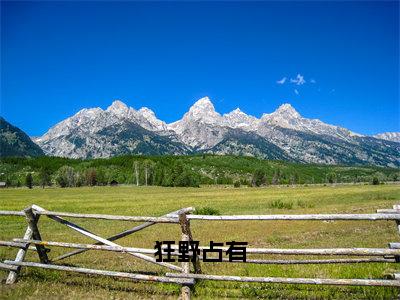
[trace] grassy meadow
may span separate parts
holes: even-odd
[[[224,214],[370,213],[380,208],[389,208],[400,201],[400,186],[387,184],[378,186],[366,185],[290,187],[278,186],[263,188],[238,188],[219,186],[195,188],[137,187],[132,186],[31,189],[22,188],[0,190],[0,210],[20,210],[32,204],[37,204],[49,210],[69,212],[159,216],[180,208],[192,206],[198,208],[210,207]],[[194,239],[206,246],[212,240],[217,242],[238,241],[247,241],[251,247],[299,248],[348,247],[387,247],[387,242],[400,241],[394,221],[337,221],[333,222],[311,221],[259,221],[219,222],[191,221]],[[30,268],[24,268],[17,283],[12,286],[0,285],[0,298],[15,299],[27,298],[70,299],[86,298],[91,299],[177,299],[181,287],[171,284],[133,282],[126,280]],[[388,299],[397,298],[399,289],[380,287],[349,287],[267,284],[200,281],[196,285],[192,294],[194,298],[203,299],[228,298],[283,298]],[[400,268],[396,264],[382,263],[330,265],[258,265],[238,263],[202,263],[203,273],[227,275],[336,278],[384,278]],[[145,263],[125,254],[97,251],[90,251],[59,262],[73,266],[153,274],[161,274],[167,270],[151,264]],[[153,248],[156,240],[180,240],[180,227],[175,224],[157,224],[117,241],[123,246]],[[43,216],[39,224],[43,240],[89,243],[93,241]],[[105,237],[127,229],[139,223],[103,220],[73,219],[76,223],[93,232]],[[0,217],[0,240],[7,240],[23,236],[26,226],[24,219],[16,217]],[[13,259],[17,249],[0,247],[0,260]],[[48,257],[53,258],[69,249],[52,247]],[[27,255],[28,261],[38,261],[36,253],[31,251]],[[281,258],[285,256],[265,256],[264,259]],[[7,272],[0,271],[1,278],[6,278]]]

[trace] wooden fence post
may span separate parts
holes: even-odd
[[[192,239],[190,228],[190,224],[187,218],[185,213],[181,213],[183,214],[179,214],[179,222],[181,226],[182,233],[181,236],[181,240],[184,241],[191,241]],[[183,300],[190,300],[190,287],[187,285],[182,285],[181,291],[181,295],[180,299]],[[188,262],[182,262],[182,273],[185,274],[189,274],[190,272],[190,263]]]
[[[33,207],[29,207],[24,210],[28,223],[28,226],[31,228],[32,232],[32,236],[34,240],[42,240],[37,224],[39,219],[40,215],[35,214],[32,208]],[[49,263],[49,261],[46,248],[42,245],[38,245],[36,244],[35,246],[41,262],[45,264]]]
[[[396,224],[398,233],[400,234],[400,221],[398,220],[396,220]],[[393,209],[398,210],[400,209],[400,205],[393,205]],[[400,256],[394,256],[396,262],[399,263],[400,261]]]
[[[187,235],[188,241],[193,241],[193,238],[192,233],[190,227],[190,221],[186,216],[186,212],[184,213],[179,214],[179,220],[182,230],[182,236],[183,238],[183,234]],[[192,261],[195,273],[200,274],[201,272],[200,260],[198,256],[196,254],[196,258],[195,261]]]
[[[15,261],[16,262],[21,262],[25,259],[26,252],[29,247],[29,243],[26,243],[24,247],[19,249],[16,256]],[[6,284],[11,284],[15,283],[16,280],[21,267],[20,266],[16,269],[18,270],[13,270],[9,272],[9,274],[6,280]],[[23,239],[26,240],[32,239],[32,230],[30,226],[27,226],[26,232],[25,233]]]

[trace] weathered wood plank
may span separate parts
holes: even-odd
[[[22,242],[14,241],[15,242],[4,241],[0,241],[0,248],[1,246],[6,247],[23,248],[26,246],[26,243]],[[36,247],[32,246],[29,246],[28,250],[37,251]],[[48,248],[45,249],[47,253],[50,252],[50,249],[46,249]],[[16,240],[24,241],[24,239],[13,239]]]
[[[0,216],[18,216],[25,217],[25,213],[22,211],[6,211],[0,210]]]
[[[389,248],[394,249],[400,249],[400,243],[389,243]],[[394,257],[396,262],[399,263],[400,261],[400,255],[395,255]],[[398,227],[399,227],[399,223],[397,222],[396,222]]]
[[[29,246],[28,242],[26,245],[18,250],[15,260],[16,263],[22,262],[24,260],[26,253],[27,250]],[[17,270],[14,270],[10,271],[6,280],[6,284],[11,284],[15,283],[16,280],[19,272],[20,271],[20,267],[18,267]],[[32,234],[33,234],[32,230],[28,225],[25,233],[23,239],[28,240],[32,238]]]
[[[371,279],[331,279],[309,278],[296,278],[274,277],[253,277],[231,276],[217,275],[195,274],[171,273],[166,274],[167,277],[190,278],[206,280],[225,281],[249,282],[272,283],[299,284],[331,285],[340,285],[363,286],[377,286],[400,287],[400,280],[393,280]]]
[[[396,209],[379,209],[376,214],[322,214],[288,215],[244,215],[222,216],[198,215],[189,215],[187,219],[210,220],[222,220],[226,221],[247,220],[400,220],[400,216],[396,215],[400,213],[400,206],[396,206]],[[64,212],[56,212],[44,210],[44,211],[37,212],[40,214],[79,218],[90,218],[112,220],[135,221],[143,221],[161,223],[179,223],[178,219],[175,216],[165,217],[128,216],[121,216],[101,214],[83,214]],[[0,211],[0,215],[5,215],[24,216],[24,212],[18,211]]]
[[[26,242],[8,241],[0,241],[0,246],[11,247],[22,248],[26,246]],[[20,239],[20,240],[25,241],[24,239]]]
[[[16,245],[18,247],[25,242],[37,245],[50,246],[69,248],[83,249],[92,250],[109,251],[118,252],[132,252],[137,253],[150,254],[155,255],[156,250],[152,249],[142,248],[129,247],[117,246],[119,247],[114,246],[102,245],[92,244],[70,243],[63,242],[47,241],[31,240],[17,239],[13,239],[17,242]]]
[[[394,242],[393,243],[389,243],[389,248],[394,249],[400,249],[400,243]]]
[[[122,272],[103,270],[91,269],[85,268],[64,266],[58,265],[37,263],[33,262],[18,262],[7,260],[3,263],[18,266],[32,267],[63,271],[82,273],[86,274],[99,275],[114,277],[126,278],[131,279],[137,281],[153,281],[166,283],[170,283],[185,284],[189,285],[193,284],[194,280],[193,279],[177,278],[158,276],[139,274]]]
[[[316,220],[369,220],[373,221],[380,220],[400,220],[400,214],[385,214],[378,213],[374,214],[316,214],[294,215],[239,215],[225,216],[203,215],[188,215],[187,218],[191,220],[198,220],[221,221],[231,221],[254,220]]]
[[[18,266],[11,265],[0,262],[0,269],[13,271],[17,271],[18,270]]]
[[[112,241],[114,241],[132,234],[150,226],[157,224],[158,223],[152,222],[147,222],[142,224],[114,235],[107,238],[107,240]],[[90,249],[80,249],[78,250],[72,251],[52,259],[53,262],[68,258],[69,257],[82,253],[89,250]],[[161,217],[176,217],[181,213],[189,213],[194,211],[195,209],[192,207],[187,207],[189,208],[184,208],[167,214]],[[104,243],[98,242],[97,241],[96,245],[101,245]]]
[[[43,210],[35,212],[40,215],[55,216],[63,217],[82,218],[96,219],[107,220],[111,220],[128,221],[139,222],[146,221],[144,222],[166,223],[179,223],[178,218],[168,217],[158,217],[136,216],[119,216],[115,215],[97,214],[83,214],[64,212],[56,212]]]
[[[295,265],[302,264],[333,264],[356,263],[393,263],[397,262],[393,259],[381,258],[362,258],[356,259],[352,258],[346,259],[317,259],[313,260],[308,259],[300,260],[274,260],[252,259],[246,258],[246,262],[240,261],[234,263],[240,263],[263,264],[273,264],[286,265],[297,264]],[[229,262],[229,258],[222,258],[223,262]]]
[[[15,242],[6,242],[0,241],[0,245],[4,243],[11,246],[18,247],[25,245],[25,243],[38,244],[46,246],[50,246],[82,249],[106,251],[123,252],[132,252],[155,255],[156,250],[152,249],[143,248],[125,247],[116,247],[104,245],[89,244],[71,243],[48,241],[27,240],[21,239],[14,239]],[[342,259],[334,259],[302,260],[273,260],[251,259],[247,259],[246,263],[273,264],[323,264],[346,263],[364,263],[385,262],[392,263],[396,261],[394,259],[386,258],[346,258]],[[172,253],[171,256],[178,256],[178,253]],[[224,263],[230,260],[223,258]],[[201,254],[198,258],[202,260]],[[203,251],[204,247],[199,250]]]
[[[367,256],[379,256],[396,255],[400,255],[400,249],[371,248],[343,248],[309,249],[285,249],[251,248],[247,248],[247,253],[270,254],[293,255],[344,255]],[[225,247],[226,251],[229,248]]]
[[[377,209],[376,212],[378,213],[389,214],[393,214],[400,213],[400,209]]]
[[[308,249],[291,249],[269,248],[246,248],[246,254],[265,254],[288,255],[343,255],[366,256],[391,256],[400,255],[400,249],[373,248],[330,248]],[[228,247],[214,247],[214,249],[221,249],[225,251],[229,249]],[[200,246],[199,248],[201,252],[206,249],[211,249],[208,247]],[[171,248],[177,249],[177,247],[175,246]]]

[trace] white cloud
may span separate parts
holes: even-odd
[[[276,83],[281,85],[285,83],[287,79],[287,77],[284,77],[280,80],[276,81]]]
[[[316,80],[315,79],[311,79],[310,82],[310,83],[315,84],[316,82]]]
[[[291,77],[290,82],[295,84],[298,85],[302,85],[306,83],[305,79],[303,78],[305,77],[300,74],[297,74],[296,78],[294,79],[292,79]]]
[[[297,95],[299,95],[299,91],[296,89],[294,89],[294,93]]]

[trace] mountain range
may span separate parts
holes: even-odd
[[[306,163],[373,165],[395,167],[400,167],[400,133],[387,133],[375,136],[365,136],[341,127],[327,124],[317,119],[304,118],[289,104],[283,104],[275,111],[258,118],[244,113],[238,108],[227,114],[219,114],[208,97],[204,97],[193,104],[180,120],[170,124],[158,119],[153,111],[145,107],[137,110],[116,99],[107,109],[96,108],[84,109],[52,127],[43,136],[33,139],[46,154],[74,158],[94,158],[107,157],[124,154],[139,154],[152,155],[175,154],[180,155],[198,153],[229,154],[255,156],[267,159],[275,159]]]

